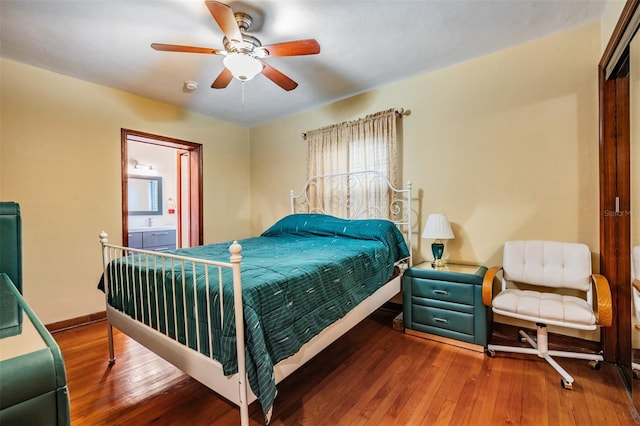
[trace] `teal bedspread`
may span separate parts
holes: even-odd
[[[268,419],[276,394],[273,365],[296,353],[300,347],[386,283],[392,275],[395,262],[410,256],[403,237],[394,224],[385,220],[347,220],[319,214],[297,214],[284,217],[258,237],[241,240],[243,259],[241,265],[245,328],[247,372],[251,388],[258,398]],[[137,255],[126,258],[126,267],[131,269],[131,276],[140,278],[129,280],[120,292],[112,282],[109,303],[114,307],[209,356],[209,341],[213,347],[214,356],[222,365],[226,375],[237,372],[237,364],[231,271],[223,270],[224,286],[223,294],[224,324],[219,321],[219,293],[217,285],[208,291],[211,303],[210,322],[206,310],[206,290],[203,280],[198,280],[196,285],[200,348],[197,347],[192,264],[185,264],[184,278],[178,273],[174,281],[185,285],[184,298],[181,286],[158,285],[160,275],[168,273],[159,265],[152,266]],[[228,262],[230,241],[170,252],[186,256]],[[172,312],[175,304],[178,312],[186,312],[186,319],[182,315],[175,321],[164,313],[166,307]],[[217,270],[210,267],[213,280],[217,282]]]

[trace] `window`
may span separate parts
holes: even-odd
[[[308,132],[306,138],[308,145],[308,177],[316,176],[371,171],[377,172],[397,188],[397,115],[394,108],[364,117],[363,119],[333,125]],[[367,181],[355,180],[348,181],[346,190],[338,185],[325,184],[322,188],[314,188],[310,198],[311,205],[319,211],[332,212],[347,210],[346,217],[352,217],[358,206],[374,204],[380,208],[388,211],[389,203],[388,185],[379,178]],[[347,199],[341,196],[346,193]]]

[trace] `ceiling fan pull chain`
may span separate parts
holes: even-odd
[[[245,82],[243,81],[241,81],[242,87],[242,98],[241,107],[244,108],[245,104]]]

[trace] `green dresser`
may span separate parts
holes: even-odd
[[[428,261],[405,270],[403,278],[403,321],[406,333],[415,335],[479,351],[484,351],[491,333],[491,311],[482,304],[482,284],[487,268],[483,266],[471,265],[449,264],[442,268],[433,268]]]
[[[15,203],[7,202],[0,202],[0,426],[25,425],[70,425],[70,410],[65,367],[59,346],[22,296],[21,223],[19,206]]]
[[[21,222],[20,209],[18,204],[13,202],[0,202],[0,272],[5,272],[18,291],[22,294]],[[22,326],[22,311],[17,301],[10,291],[8,286],[0,286],[0,338],[19,333]]]

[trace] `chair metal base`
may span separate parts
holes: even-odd
[[[519,331],[521,338],[532,346],[532,348],[515,347],[489,344],[487,347],[487,352],[490,357],[496,351],[529,354],[534,354],[546,360],[561,376],[561,385],[566,389],[572,389],[572,385],[574,381],[573,377],[564,370],[551,356],[590,360],[590,365],[595,369],[599,368],[599,362],[604,360],[602,354],[594,354],[564,351],[548,350],[548,336],[546,324],[537,323],[537,335],[535,340],[522,330]]]

